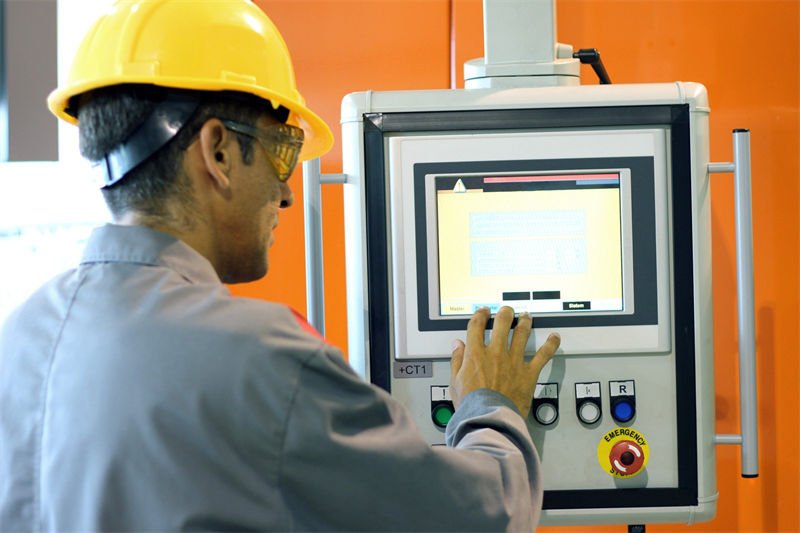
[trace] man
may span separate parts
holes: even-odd
[[[79,51],[68,83],[48,99],[55,114],[79,125],[82,155],[101,164],[105,178],[103,193],[115,222],[93,232],[79,267],[49,282],[7,320],[0,338],[0,530],[172,530],[185,529],[286,530],[533,530],[542,497],[538,459],[525,423],[538,373],[560,344],[552,336],[528,364],[522,354],[531,329],[531,317],[522,315],[512,333],[513,310],[505,307],[497,314],[490,344],[483,343],[489,311],[479,310],[470,321],[466,342],[454,342],[451,386],[457,411],[446,431],[448,448],[430,448],[418,434],[404,409],[384,392],[360,381],[338,352],[313,333],[303,319],[282,305],[230,296],[223,283],[247,282],[264,277],[280,211],[294,202],[287,180],[298,159],[320,156],[331,147],[332,135],[326,125],[305,106],[296,88],[286,47],[270,20],[249,1],[121,1],[90,30]]]

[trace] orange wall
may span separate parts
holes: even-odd
[[[800,531],[800,469],[796,444],[800,435],[800,333],[800,273],[800,234],[798,221],[800,166],[800,1],[732,0],[557,0],[558,39],[575,47],[598,47],[614,83],[694,81],[707,85],[711,103],[711,160],[717,162],[732,161],[731,130],[742,126],[751,130],[753,186],[753,217],[761,477],[752,481],[739,478],[739,447],[725,446],[717,448],[720,498],[716,520],[695,526],[650,526],[651,531]],[[352,91],[463,87],[462,65],[466,59],[482,56],[482,16],[480,0],[259,0],[260,4],[281,30],[293,56],[300,88],[310,105],[332,126],[338,142],[322,162],[323,172],[341,173],[339,107],[342,96]],[[715,349],[717,389],[717,428],[720,433],[738,433],[738,418],[735,271],[732,178],[727,174],[712,177]],[[271,273],[261,282],[233,287],[236,294],[285,302],[305,312],[302,188],[300,171],[292,178],[298,204],[283,214],[271,258]],[[341,186],[323,187],[327,338],[346,350],[345,287]],[[620,527],[541,529],[556,531],[621,531]],[[596,83],[592,70],[583,66],[583,84]]]
[[[341,98],[348,93],[361,90],[428,89],[447,87],[449,82],[449,4],[445,1],[419,0],[348,0],[259,0],[260,4],[279,28],[292,54],[299,88],[310,107],[330,125],[336,137],[334,148],[322,160],[322,172],[341,173],[342,163],[339,121]],[[302,312],[306,311],[305,294],[302,193],[302,174],[299,168],[291,181],[296,198],[295,207],[282,213],[275,246],[271,249],[270,274],[259,282],[232,288],[234,293],[284,302]],[[325,185],[322,198],[325,275],[326,335],[329,341],[345,350],[347,346],[342,185]]]

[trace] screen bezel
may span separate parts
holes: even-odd
[[[483,173],[490,174],[579,172],[605,170],[625,173],[630,188],[620,187],[623,266],[623,288],[627,289],[625,298],[632,297],[623,311],[609,311],[570,313],[535,313],[534,317],[538,328],[652,325],[658,324],[658,297],[656,267],[656,246],[652,238],[656,224],[654,210],[640,207],[653,205],[655,193],[653,157],[616,157],[612,158],[592,158],[480,161],[418,163],[414,165],[414,202],[417,293],[417,326],[420,331],[463,331],[470,317],[441,316],[436,310],[438,303],[438,284],[433,278],[438,275],[438,262],[435,255],[434,228],[431,228],[435,207],[431,199],[430,175],[469,173]]]

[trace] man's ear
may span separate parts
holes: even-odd
[[[205,168],[217,187],[223,190],[230,188],[230,180],[229,173],[231,169],[232,155],[231,149],[236,137],[227,130],[219,119],[213,118],[205,122],[199,131],[200,148]]]

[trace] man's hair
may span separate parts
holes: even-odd
[[[192,185],[182,169],[183,155],[205,122],[212,117],[224,118],[252,125],[261,115],[270,114],[283,123],[289,113],[283,108],[273,111],[268,103],[249,95],[227,92],[191,92],[201,102],[190,119],[173,138],[142,163],[129,172],[123,180],[101,190],[112,215],[118,216],[128,211],[134,211],[150,221],[163,221],[170,216],[167,205],[176,201],[190,212],[192,207]],[[99,161],[131,135],[164,99],[167,93],[165,89],[144,85],[120,85],[95,90],[81,96],[78,110],[80,153],[92,162]],[[237,134],[244,162],[249,165],[252,160],[252,138]]]

